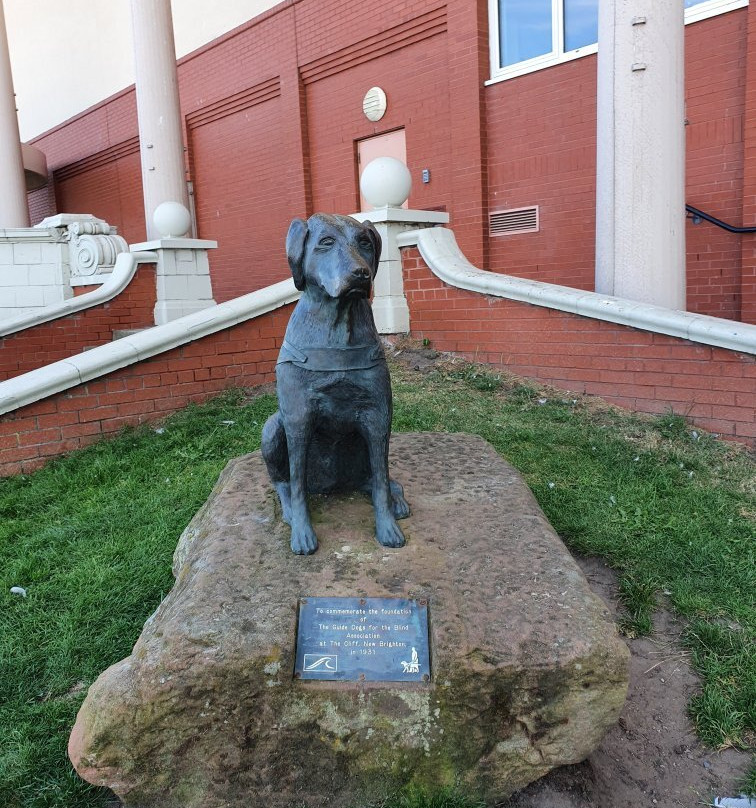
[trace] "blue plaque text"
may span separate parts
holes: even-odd
[[[295,676],[302,679],[355,681],[428,681],[430,676],[427,606],[425,601],[391,598],[339,598],[313,597],[300,600],[296,651]]]

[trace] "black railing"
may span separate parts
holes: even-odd
[[[742,227],[731,225],[701,210],[690,205],[686,204],[686,212],[691,215],[693,222],[697,224],[702,220],[707,221],[729,232],[739,234],[756,233],[756,226]]]

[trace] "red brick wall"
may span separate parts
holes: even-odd
[[[594,285],[595,216],[596,56],[590,56],[488,86],[487,3],[483,0],[394,0],[375,6],[337,3],[332,0],[295,0],[278,6],[180,61],[179,84],[188,147],[187,178],[194,182],[199,235],[220,242],[210,262],[215,296],[221,301],[285,277],[283,240],[290,218],[319,210],[346,213],[358,207],[356,141],[401,127],[405,129],[408,161],[414,182],[410,203],[415,208],[446,207],[463,251],[474,264],[497,271],[588,289]],[[687,176],[687,200],[733,223],[756,223],[753,158],[756,60],[756,4],[691,25],[686,28]],[[36,140],[55,174],[59,207],[103,216],[132,243],[144,237],[138,154],[133,150],[137,133],[134,93],[130,88]],[[729,235],[707,224],[687,225],[689,310],[733,318],[756,319],[756,238]],[[488,238],[488,212],[539,204],[542,224],[540,233]],[[381,122],[369,123],[360,110],[365,91],[374,84],[385,88],[389,108]],[[430,169],[430,184],[419,180],[423,168]],[[33,201],[43,211],[45,199]]]
[[[53,178],[57,211],[47,211],[46,216],[56,212],[93,214],[117,227],[119,234],[132,244],[144,240],[145,235],[135,96],[133,88],[129,88],[76,116],[32,141],[46,154],[49,171]],[[35,197],[34,201],[43,213],[46,204]]]
[[[590,290],[594,289],[596,132],[596,59],[595,55],[491,85],[487,89],[489,140],[489,196],[490,212],[539,205],[540,229],[537,233],[490,237],[490,270]]]
[[[416,208],[451,206],[451,159],[448,123],[449,111],[449,83],[446,65],[446,33],[441,31],[432,36],[381,56],[369,62],[348,67],[351,54],[343,54],[339,72],[318,74],[313,66],[304,74],[308,117],[308,141],[310,145],[313,209],[320,211],[346,213],[359,210],[358,169],[356,162],[357,140],[404,127],[408,164],[414,180],[409,206]],[[367,90],[378,82],[390,99],[386,115],[377,123],[370,122],[362,113],[362,100]],[[434,27],[418,31],[408,26],[407,36],[417,37],[441,28],[444,20],[439,16]],[[423,185],[420,175],[423,167],[431,171],[431,182]],[[431,58],[440,51],[444,58]]]
[[[279,166],[280,147],[274,139],[266,137],[266,132],[277,131],[283,126],[280,95],[268,99],[251,108],[244,108],[219,118],[206,119],[190,129],[197,219],[200,237],[218,240],[218,249],[211,252],[213,295],[218,303],[282,280],[289,274],[283,247],[291,206],[285,190],[281,194]]]
[[[449,72],[452,202],[449,208],[460,247],[472,262],[481,266],[489,266],[487,222],[488,194],[488,149],[492,139],[507,139],[510,135],[506,132],[496,132],[486,124],[487,98],[484,82],[489,76],[488,35],[488,3],[483,0],[452,0],[448,5],[449,45]]]
[[[143,200],[138,140],[133,139],[124,143],[69,166],[54,173],[57,209],[64,212],[90,213],[116,226],[119,233],[130,243],[138,243],[146,239],[143,208]]]
[[[42,188],[27,194],[30,222],[33,227],[47,217],[55,215],[57,211],[57,204],[55,199],[53,175],[49,175],[48,184]]]
[[[145,328],[154,325],[153,312],[156,300],[155,268],[151,265],[140,265],[133,279],[123,292],[108,302],[0,338],[0,381],[10,378],[59,360],[75,355],[89,348],[104,344],[112,340],[114,330]],[[77,287],[76,291],[81,294],[97,287]]]
[[[750,3],[747,10],[747,47],[744,101],[744,133],[742,221],[743,225],[756,226],[756,3]],[[741,253],[741,281],[740,286],[742,315],[743,321],[756,323],[756,233],[740,237]]]
[[[746,28],[748,8],[686,26],[686,202],[736,226],[751,223],[744,220],[743,195],[744,108],[747,49]],[[689,221],[686,229],[688,310],[738,320],[741,316],[741,298],[740,281],[742,236],[731,234],[708,223],[694,225]]]
[[[706,429],[751,445],[756,437],[756,402],[753,393],[756,383],[756,357],[532,305],[473,293],[447,286],[430,272],[416,249],[403,250],[403,268],[413,336],[429,339],[434,347],[552,384],[562,389],[599,395],[616,405],[640,412],[661,413],[670,409]]]
[[[288,306],[267,314],[60,393],[0,417],[0,476],[32,472],[52,457],[81,447],[124,427],[158,419],[193,402],[201,401],[228,387],[255,385],[273,381],[275,362],[292,307]]]
[[[211,277],[215,299],[220,302],[276,282],[288,276],[284,242],[290,219],[309,214],[303,167],[306,157],[302,125],[301,90],[297,73],[297,48],[294,7],[289,6],[267,13],[180,61],[178,70],[181,101],[188,142],[190,178],[194,184],[199,237],[217,240],[220,246],[210,255]]]

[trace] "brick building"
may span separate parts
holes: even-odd
[[[0,333],[0,476],[35,470],[49,459],[131,424],[146,422],[230,386],[271,382],[294,290],[284,252],[290,219],[317,211],[348,213],[360,210],[360,165],[387,151],[405,160],[414,181],[406,221],[440,222],[445,211],[452,228],[405,229],[394,241],[396,271],[403,280],[411,333],[442,349],[574,392],[597,394],[622,407],[649,413],[674,412],[713,432],[751,445],[756,438],[756,234],[729,232],[705,220],[684,219],[684,202],[734,226],[756,225],[756,7],[743,0],[685,0],[686,29],[672,0],[604,0],[597,25],[598,0],[424,0],[413,3],[331,5],[329,0],[287,0],[179,60],[180,127],[185,175],[194,212],[194,236],[219,243],[209,259],[215,305],[156,327],[162,261],[148,244],[126,257],[118,291],[88,303],[85,294]],[[152,145],[141,137],[133,86],[78,114],[32,141],[47,156],[51,181],[29,195],[32,224],[56,212],[91,213],[116,226],[132,246],[146,239],[141,157]],[[597,36],[605,37],[607,8],[622,10],[624,32],[646,24],[670,38],[619,63],[625,75],[664,75],[658,47],[676,51],[675,98],[656,92],[652,105],[677,134],[660,162],[653,116],[642,114],[621,134],[630,150],[632,195],[613,194],[612,240],[627,245],[623,283],[643,277],[648,299],[598,287],[606,212],[605,136],[606,96],[606,49],[597,70]],[[687,307],[653,299],[658,291],[635,262],[637,243],[661,283],[674,276],[679,301],[686,292]],[[362,106],[373,87],[385,92],[386,110],[376,121]],[[663,257],[666,231],[677,238],[684,226],[687,258],[683,277],[683,238],[672,262]],[[677,192],[665,196],[664,159],[676,159]],[[682,47],[685,43],[685,191],[683,203]],[[174,190],[184,192],[177,159]],[[656,226],[666,209],[672,229]],[[642,158],[636,156],[636,138],[646,140]],[[659,25],[662,4],[671,25]],[[617,52],[622,31],[609,42]]]
[[[350,212],[359,209],[358,160],[372,138],[390,133],[404,150],[413,178],[411,208],[448,210],[459,244],[472,263],[494,271],[585,289],[594,288],[596,168],[596,1],[562,0],[523,5],[510,0],[452,0],[338,5],[320,0],[287,0],[180,60],[178,72],[186,152],[186,178],[191,187],[198,236],[220,242],[212,261],[213,292],[219,302],[286,277],[282,243],[290,218],[316,211]],[[686,0],[686,201],[733,225],[756,224],[756,38],[756,9],[742,0]],[[111,222],[132,243],[145,239],[135,93],[130,87],[33,140],[46,153],[52,182],[29,196],[33,223],[57,211],[90,212]],[[731,234],[708,223],[687,223],[687,310],[754,323],[756,317],[756,244],[754,235]],[[387,113],[372,123],[363,112],[363,97],[375,85],[386,91]],[[543,32],[540,6],[551,28]]]

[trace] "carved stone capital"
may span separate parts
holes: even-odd
[[[112,272],[118,253],[128,252],[128,246],[124,238],[117,234],[117,229],[106,222],[89,214],[59,214],[42,221],[37,227],[57,228],[61,241],[69,243],[70,276],[72,280],[79,278],[92,278],[93,283],[99,282],[95,276],[106,275]]]
[[[113,269],[118,254],[122,252],[128,252],[128,245],[122,236],[107,234],[77,233],[74,228],[69,228],[70,240],[70,254],[71,276],[76,277],[109,274]]]

